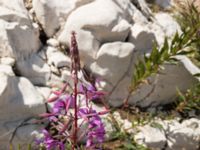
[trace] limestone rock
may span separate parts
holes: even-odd
[[[176,97],[177,89],[177,87],[180,91],[184,92],[194,84],[199,81],[193,76],[194,72],[192,71],[198,72],[196,71],[196,67],[194,64],[193,65],[189,59],[183,59],[187,56],[184,56],[180,58],[179,57],[180,61],[177,65],[173,64],[165,64],[164,66],[164,70],[161,71],[161,73],[151,78],[149,78],[149,84],[148,85],[144,84],[141,86],[139,88],[135,93],[130,100],[130,104],[134,104],[138,105],[142,107],[155,106],[166,104],[174,101]]]
[[[45,100],[46,103],[46,101],[49,97],[51,92],[51,89],[48,87],[39,87],[35,86],[36,90],[42,95]]]
[[[29,116],[36,115],[40,113],[45,111],[45,109],[43,103],[43,98],[37,91],[31,83],[30,81],[23,77],[10,76],[3,73],[0,73],[1,82],[0,99],[1,115],[0,119],[3,120],[15,120],[28,117]]]
[[[0,139],[1,149],[7,147],[11,136],[14,131],[18,126],[18,125],[27,119],[36,116],[41,113],[45,112],[44,100],[42,96],[38,93],[30,81],[23,77],[10,76],[1,72],[0,73],[0,78],[1,82],[0,87],[0,114],[1,112],[0,121],[1,119],[0,128],[1,126],[0,131],[1,135]],[[26,126],[21,126],[14,137],[14,142],[16,148],[18,143],[19,144],[26,144],[27,146],[27,142],[33,141],[33,137],[31,137],[31,132],[36,129],[40,126],[33,125],[30,125]]]
[[[15,62],[15,59],[10,57],[4,57],[0,59],[0,63],[3,64],[11,66],[14,66]]]
[[[149,9],[147,2],[146,4],[146,0],[131,0],[132,3],[136,6],[137,6],[137,7],[141,12],[147,19],[151,19],[152,17],[152,13],[150,7]]]
[[[101,88],[106,91],[110,93],[108,99],[110,104],[113,104],[115,107],[117,102],[121,103],[128,93],[127,89],[131,79],[130,72],[132,73],[130,66],[132,66],[134,60],[133,58],[135,54],[134,53],[134,45],[130,43],[120,42],[112,42],[114,43],[109,43],[102,45],[102,46],[98,52],[96,57],[96,61],[95,62],[91,64],[90,68],[92,72],[101,78],[102,78],[102,82],[100,84],[99,88]]]
[[[151,148],[155,150],[160,150],[164,148],[166,144],[167,140],[167,138],[166,138],[164,130],[158,128],[152,127],[150,125],[146,125],[142,127],[139,127],[140,132],[135,135],[134,138],[137,142],[138,144],[142,144],[148,147],[149,148]]]
[[[181,33],[181,29],[179,24],[177,23],[173,17],[166,13],[160,12],[161,13],[156,13],[155,15],[155,19],[156,19],[159,25],[161,25],[161,26],[163,29],[167,37],[172,38],[173,36],[176,32]]]
[[[106,42],[120,41],[124,41],[127,37],[130,30],[130,23],[132,19],[131,17],[134,13],[134,8],[129,1],[125,0],[120,0],[115,1],[109,0],[104,1],[100,0],[96,0],[96,1],[80,7],[74,11],[70,14],[66,23],[64,29],[59,37],[59,41],[69,46],[70,44],[70,34],[73,30],[77,32],[77,40],[79,44],[80,54],[82,59],[86,65],[94,61],[96,55],[100,45]]]
[[[31,25],[31,23],[29,19],[28,13],[25,7],[23,0],[13,0],[11,4],[9,1],[5,0],[1,0],[0,3],[0,19],[4,20],[8,22],[17,22],[22,25]]]
[[[168,137],[168,146],[167,150],[180,150],[184,149],[188,150],[192,149],[193,150],[198,150],[200,146],[199,142],[200,140],[200,120],[193,118],[191,118],[191,119],[183,121],[180,125],[180,123],[172,124],[168,123],[169,130],[167,131]]]
[[[25,120],[17,120],[13,121],[7,122],[5,124],[0,123],[1,128],[3,126],[7,129],[4,131],[0,130],[1,133],[4,134],[0,139],[0,149],[5,150],[10,149],[10,144],[11,144],[13,146],[13,150],[17,149],[17,148],[20,144],[21,149],[22,149],[26,150],[29,144],[31,144],[33,150],[35,147],[35,136],[33,135],[32,134],[37,131],[41,131],[44,127],[43,125],[37,125],[31,124],[31,121],[25,122],[26,123],[30,123],[29,125],[25,125],[18,128],[16,131],[15,135],[14,135],[11,143],[10,143],[9,142],[10,137],[11,137],[13,132],[19,124],[20,124]]]
[[[4,73],[11,76],[15,76],[15,72],[14,74],[12,67],[8,65],[0,64],[0,73]]]
[[[41,58],[37,53],[33,54],[32,54],[29,59],[20,61],[18,61],[16,65],[16,70],[17,68],[18,74],[19,74],[23,76],[28,78],[34,85],[47,85],[47,83],[49,80],[51,75],[51,71],[49,66],[46,62],[46,61]]]
[[[36,16],[39,21],[42,25],[48,37],[50,37],[54,35],[57,30],[58,30],[65,20],[67,20],[68,15],[77,7],[90,2],[91,0],[61,0],[57,1],[53,0],[33,0],[33,8],[36,14]]]
[[[157,41],[156,40],[154,33],[147,25],[143,25],[136,23],[131,27],[131,33],[129,35],[129,39],[127,40],[135,45],[135,49],[139,51],[141,54],[149,52],[152,50],[153,42]]]
[[[174,4],[173,0],[156,0],[155,3],[161,7],[165,9],[167,9],[174,5]]]
[[[199,142],[200,140],[200,120],[198,119],[193,118],[186,120],[185,120],[181,123],[180,123],[178,118],[176,118],[172,120],[155,120],[152,122],[144,126],[138,127],[139,132],[138,133],[134,135],[135,139],[138,143],[146,146],[149,148],[157,150],[165,149],[168,150],[184,150],[182,149],[189,150],[198,150],[200,146]],[[156,124],[154,125],[154,127],[152,123]]]
[[[47,40],[47,42],[48,46],[57,47],[59,46],[59,42],[55,39],[53,38],[51,38]]]
[[[14,0],[11,4],[9,1],[5,0],[1,0],[0,5],[0,56],[4,57],[6,56],[15,58],[20,59],[27,58],[31,53],[35,52],[39,49],[40,45],[39,36],[39,31],[37,27],[38,26],[33,25],[30,20],[26,9],[24,6],[23,0]]]
[[[48,53],[47,57],[48,61],[49,66],[50,65],[53,65],[57,68],[66,67],[66,66],[70,67],[71,62],[70,57],[69,57],[65,55],[60,51],[56,50],[58,51],[51,52],[53,53]]]
[[[116,112],[113,113],[113,116],[119,126],[121,130],[122,131],[126,133],[133,134],[135,134],[135,129],[134,131],[133,126],[131,122],[127,119],[122,119],[120,113],[116,111]]]
[[[104,79],[113,85],[115,85],[118,80],[120,80],[120,79],[127,70],[128,67],[133,53],[134,46],[130,43],[116,42],[112,42],[114,43],[109,43],[102,45],[102,46],[99,50],[96,57],[96,61],[92,64],[91,63],[91,67],[90,67],[93,73],[100,75]]]

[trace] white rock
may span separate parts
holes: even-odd
[[[114,43],[109,43],[102,45],[98,52],[96,56],[96,61],[92,64],[91,65],[90,70],[91,68],[92,72],[99,75],[109,83],[113,85],[114,85],[117,83],[127,70],[133,54],[134,47],[135,46],[130,43],[118,42],[112,42]]]
[[[51,87],[57,87],[62,88],[63,82],[61,77],[59,77],[61,76],[53,73],[51,73],[50,78],[46,84],[47,85]]]
[[[155,36],[157,44],[159,45],[157,46],[162,46],[164,42],[165,37],[171,38],[173,37],[168,37],[168,35],[167,36],[166,32],[161,25],[160,25],[156,22],[152,22],[154,23],[150,23],[147,25],[151,32],[153,32]]]
[[[61,52],[60,51],[56,51],[52,53],[51,53],[49,57],[48,55],[48,63],[49,65],[53,65],[58,68],[64,67],[68,66],[69,68],[71,63],[70,57],[69,57],[65,55]]]
[[[97,52],[101,43],[117,41],[124,41],[127,37],[130,30],[130,26],[129,21],[132,21],[131,15],[134,14],[134,8],[128,0],[122,0],[115,2],[111,0],[101,1],[103,0],[96,0],[96,1],[80,7],[74,11],[70,14],[66,23],[63,31],[59,37],[59,41],[69,46],[70,44],[70,34],[73,30],[77,32],[77,40],[79,45],[80,53],[82,59],[86,64],[90,64],[95,58]]]
[[[193,75],[191,70],[196,69],[195,65],[191,65],[190,69],[189,70],[187,66],[186,68],[186,64],[188,64],[188,62],[184,62],[184,58],[181,62],[176,65],[172,64],[165,64],[164,66],[164,70],[159,74],[150,79],[150,84],[144,84],[138,88],[138,89],[130,100],[129,103],[134,105],[138,105],[142,107],[154,106],[166,104],[174,101],[177,93],[177,87],[180,91],[184,92],[198,81]],[[187,60],[191,63],[192,64],[191,61]]]
[[[140,10],[139,10],[134,6],[133,5],[135,12],[134,10],[134,14],[132,16],[133,22],[145,25],[146,24],[148,23],[148,18],[144,16]]]
[[[2,57],[7,56],[19,59],[27,58],[31,53],[35,52],[39,49],[40,45],[39,36],[39,29],[32,25],[32,24],[28,16],[28,12],[24,6],[23,0],[14,0],[11,4],[10,2],[5,0],[1,0],[0,5],[0,54]]]
[[[148,5],[145,0],[131,0],[134,5],[139,7],[139,8],[141,12],[146,18],[150,19],[152,16],[152,14],[151,10],[148,6]]]
[[[187,57],[183,56],[176,57],[179,58],[181,62],[176,65],[172,64],[165,64],[163,69],[160,74],[148,78],[149,84],[143,84],[139,86],[137,90],[133,92],[128,101],[129,105],[137,105],[141,107],[157,106],[170,103],[174,101],[177,94],[177,87],[180,91],[184,92],[195,84],[200,79],[196,79],[193,75],[200,72],[200,71]],[[118,73],[114,72],[115,77],[110,76],[115,68],[119,68],[124,65],[117,65],[119,62],[115,62],[116,67],[112,65],[112,69],[107,69],[111,64],[105,66],[95,63],[91,65],[92,70],[97,74],[102,76],[102,79],[107,82],[102,88],[107,91],[111,89],[110,97],[107,99],[112,106],[117,107],[123,104],[124,100],[128,95],[128,87],[131,83],[132,71],[126,72],[126,75],[121,78],[120,82],[113,82],[117,77],[118,74],[120,75],[124,74],[119,71],[118,69]],[[108,58],[107,60],[113,60]],[[133,57],[133,62],[135,59]],[[125,72],[125,69],[122,71]],[[101,66],[102,68],[98,67]]]
[[[99,88],[106,91],[110,93],[108,98],[107,98],[109,102],[112,106],[118,106],[122,103],[123,99],[127,96],[128,92],[127,88],[130,83],[131,80],[130,71],[132,75],[132,68],[129,67],[132,66],[134,60],[134,45],[130,43],[118,42],[112,42],[114,43],[109,43],[102,45],[102,46],[98,52],[96,58],[96,62],[92,63],[90,67],[91,71],[102,79],[104,83],[99,85],[101,86],[97,87]]]
[[[37,116],[38,114],[46,112],[45,108],[44,101],[43,97],[39,94],[31,83],[30,81],[23,77],[21,77],[11,76],[4,73],[0,72],[0,78],[1,82],[0,87],[0,115],[1,113],[0,120],[0,132],[1,136],[0,137],[0,149],[8,149],[9,144],[9,140],[13,133],[16,128],[27,119],[31,117]],[[32,143],[34,140],[32,136],[31,138],[31,132],[35,130],[40,126],[36,125],[26,125],[28,126],[23,126],[19,127],[14,137],[13,142],[13,146],[16,148],[18,144],[24,144],[27,146],[28,142]]]
[[[167,145],[166,149],[169,150],[184,150],[182,149],[189,150],[198,150],[200,145],[199,146],[200,136],[200,121],[199,119],[191,118],[192,119],[184,120],[181,124],[179,121],[175,120],[166,120],[161,122],[161,121],[158,123],[162,124],[163,127],[165,131],[167,138]]]
[[[158,123],[162,128],[158,128],[154,127],[151,126],[151,123],[141,127],[138,127],[139,131],[138,133],[134,135],[135,140],[140,144],[144,145],[150,148],[157,150],[163,149],[163,148],[167,150],[198,150],[200,145],[199,146],[200,136],[200,120],[198,119],[193,118],[186,120],[184,120],[181,124],[178,120],[178,118],[173,119],[175,120],[160,120],[154,121],[154,123]]]
[[[29,125],[25,125],[18,128],[11,143],[13,147],[13,149],[16,149],[20,144],[20,148],[23,149],[27,149],[28,145],[31,144],[33,149],[35,142],[35,137],[31,134],[36,131],[40,131],[45,128],[44,127],[43,125],[37,125],[31,124]],[[2,137],[0,137],[0,149],[5,150],[10,149],[10,146],[9,139],[12,135],[13,132],[19,124],[23,122],[25,120],[19,120],[12,122],[8,122],[4,124],[0,123],[0,125],[1,127],[6,125],[7,128],[6,131],[2,132],[4,131],[0,130]]]
[[[5,0],[1,0],[0,3],[0,19],[2,19],[8,22],[17,22],[21,24],[22,25],[31,25],[31,23],[28,17],[29,16],[27,11],[24,5],[24,4],[23,0],[13,0],[11,4],[9,1]]]
[[[176,22],[174,18],[167,13],[159,12],[161,13],[156,13],[155,16],[155,18],[159,25],[161,25],[167,37],[172,38],[176,32],[181,33],[181,29],[179,24]]]
[[[44,98],[46,101],[49,97],[51,92],[51,89],[48,87],[36,87],[38,86],[35,87],[36,89]]]
[[[114,118],[121,130],[123,132],[131,134],[135,134],[135,129],[134,131],[133,126],[131,122],[127,119],[122,119],[120,113],[116,111],[116,112],[113,113],[113,116]]]
[[[179,55],[181,56],[176,56],[175,58],[182,62],[187,70],[193,75],[198,74],[200,73],[200,69],[192,63],[192,62],[188,57],[184,56],[183,56]],[[200,77],[196,77],[198,78],[199,81],[200,79]]]
[[[156,0],[155,3],[161,7],[165,9],[167,9],[174,5],[174,4],[173,0]]]
[[[54,73],[56,75],[60,76],[60,72],[58,68],[53,65],[51,65],[50,68],[52,73]]]
[[[16,67],[18,71],[19,74],[23,76],[28,78],[34,85],[46,85],[49,80],[51,75],[51,71],[50,68],[47,63],[43,59],[39,57],[37,53],[33,54],[32,54],[29,59],[20,61],[17,62]]]
[[[71,73],[69,70],[63,70],[61,74],[62,76],[61,77],[62,81],[64,81],[68,82],[70,78],[71,79],[72,78]]]
[[[179,124],[170,128],[170,131],[168,135],[168,149],[166,150],[180,150],[184,149],[189,150],[198,150],[200,145],[199,146],[200,136],[200,120],[196,119],[190,119],[185,121],[181,124]]]
[[[0,73],[4,73],[11,76],[15,76],[15,74],[12,69],[12,67],[8,65],[0,64]]]
[[[51,38],[47,40],[47,44],[50,46],[54,47],[58,47],[59,46],[59,42],[55,39],[53,38]]]
[[[39,21],[42,25],[46,33],[49,37],[53,36],[55,32],[59,29],[62,24],[63,20],[67,20],[68,15],[77,7],[90,2],[91,0],[61,0],[57,1],[53,0],[33,0],[33,8],[36,14],[36,16]]]
[[[32,53],[35,52],[39,49],[40,45],[39,37],[39,33],[37,29],[33,28],[33,26],[23,25],[18,24],[20,23],[14,22],[9,23],[2,20],[0,20],[0,44],[0,55],[4,57],[13,57],[17,59],[21,59],[26,58]]]
[[[164,131],[161,129],[155,128],[150,126],[150,125],[146,125],[142,127],[137,128],[140,130],[139,133],[137,133],[134,137],[134,138],[138,144],[141,144],[147,146],[149,148],[160,150],[160,149],[164,148],[167,142],[167,139],[166,139]]]
[[[129,68],[130,73],[129,71],[124,78],[118,82],[115,86],[111,86],[111,85],[109,86],[107,82],[104,86],[107,87],[108,89],[105,89],[105,88],[102,90],[108,91],[110,90],[107,90],[112,88],[111,93],[108,99],[109,104],[114,107],[118,107],[123,105],[125,99],[128,95],[129,94],[128,91],[128,85],[132,84],[131,83],[132,72],[132,68]],[[127,69],[128,71],[128,68]]]
[[[58,51],[58,49],[54,47],[50,46],[44,47],[44,50],[42,50],[46,52],[46,54],[47,58],[51,56],[53,53]]]
[[[129,39],[127,40],[135,45],[135,49],[139,51],[142,54],[149,52],[152,50],[153,42],[157,41],[156,40],[155,36],[152,30],[153,29],[151,29],[146,25],[142,25],[135,23],[131,28],[131,34],[129,34]]]
[[[1,61],[0,60],[1,64],[3,64],[13,66],[14,66],[15,62],[15,59],[10,57],[4,57],[0,59]]]
[[[1,83],[2,83],[0,89],[0,101],[1,113],[0,120],[5,120],[9,121],[21,119],[35,115],[36,115],[45,111],[45,108],[43,104],[44,100],[43,98],[37,91],[31,83],[30,81],[23,77],[9,76],[3,73],[0,73]]]

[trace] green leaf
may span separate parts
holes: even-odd
[[[11,144],[9,144],[9,150],[13,150],[13,145]]]
[[[18,144],[18,150],[21,150],[21,146],[22,145]]]
[[[177,43],[179,39],[179,35],[177,31],[176,34],[174,36],[172,40],[170,49],[172,50],[175,45],[175,43]],[[174,53],[173,50],[172,53]]]
[[[141,60],[140,59],[138,66],[140,77],[143,77],[145,73],[145,65],[143,61]]]
[[[180,100],[182,101],[186,101],[186,99],[184,95],[182,93],[177,87],[176,90]]]
[[[197,73],[192,76],[196,77],[200,77],[200,73]]]
[[[161,58],[160,63],[165,60],[169,57],[168,50],[169,52],[169,46],[167,37],[165,37],[164,43],[163,48],[162,46],[160,53],[161,57],[160,60]]]
[[[28,144],[28,146],[27,150],[31,150],[31,144]]]
[[[152,64],[157,64],[159,56],[159,53],[158,46],[155,42],[153,48],[153,49],[150,55],[150,60],[154,63]]]
[[[181,50],[183,51],[178,52],[177,55],[187,55],[195,52],[193,50],[187,51]]]

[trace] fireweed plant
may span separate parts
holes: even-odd
[[[64,150],[66,145],[71,145],[72,150],[78,149],[78,143],[86,140],[86,149],[94,150],[95,149],[101,149],[101,144],[104,140],[105,132],[104,125],[100,116],[105,114],[109,111],[105,105],[105,110],[101,112],[97,112],[92,105],[92,101],[100,100],[101,101],[105,94],[105,93],[101,91],[97,91],[96,87],[92,84],[86,85],[81,82],[78,77],[78,73],[81,71],[79,53],[76,39],[75,32],[72,32],[70,53],[71,57],[71,75],[73,82],[73,86],[70,92],[70,87],[69,83],[65,83],[65,84],[61,90],[52,92],[54,96],[48,99],[48,103],[52,103],[52,109],[46,113],[39,115],[49,122],[47,127],[41,131],[43,135],[35,140],[41,149],[53,150],[57,149],[60,150]]]

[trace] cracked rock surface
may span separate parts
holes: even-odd
[[[141,144],[143,144],[150,148],[160,150],[180,150],[184,149],[189,150],[198,150],[200,147],[199,140],[200,142],[200,122],[197,118],[192,118],[181,122],[180,123],[178,119],[173,120],[155,121],[162,127],[160,128],[152,127],[151,124],[146,125],[142,127],[139,127],[139,131],[135,136],[135,140]]]
[[[157,41],[158,45],[162,45],[166,36],[170,39],[177,31],[180,32],[180,27],[170,14],[165,12],[152,13],[145,0],[42,0],[14,0],[11,2],[7,0],[0,0],[0,82],[0,149],[6,149],[8,140],[13,139],[13,143],[18,143],[26,145],[27,141],[33,142],[32,132],[41,128],[41,126],[33,124],[30,120],[42,112],[46,112],[45,101],[48,97],[53,87],[61,87],[64,81],[69,81],[70,77],[70,65],[71,63],[69,54],[70,42],[70,35],[73,29],[77,34],[77,39],[80,52],[81,66],[88,71],[91,75],[100,80],[98,88],[107,92],[106,102],[114,107],[121,106],[128,93],[128,87],[130,85],[135,62],[145,53],[150,53],[153,45],[153,41]],[[193,85],[198,80],[192,76],[200,71],[187,57],[182,57],[178,66],[165,64],[163,74],[150,78],[150,84],[141,86],[138,91],[130,97],[129,104],[144,107],[156,106],[173,102],[176,95],[176,86],[183,92]],[[199,132],[199,127],[194,129],[187,126],[186,123],[177,123],[177,127],[185,128],[185,130],[174,130],[170,125],[170,132],[167,138],[163,132],[149,127],[140,131],[150,131],[139,136],[145,139],[147,143],[143,143],[154,147],[164,147],[174,149],[182,148],[178,137],[183,134],[190,143],[183,147],[195,149],[196,144],[193,140]],[[160,140],[150,136],[154,132],[158,132]],[[24,126],[23,121],[30,123],[30,125]],[[197,119],[188,121],[199,123]],[[130,128],[130,123],[126,120],[125,122]],[[171,138],[171,144],[169,138]]]

